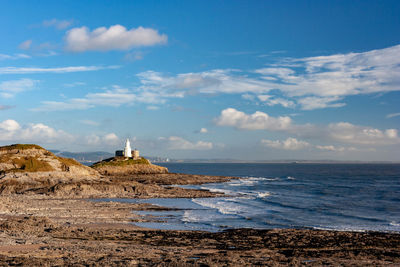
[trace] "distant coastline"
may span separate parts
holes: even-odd
[[[304,160],[294,159],[262,160],[249,160],[227,159],[176,159],[164,157],[160,157],[150,156],[145,155],[144,157],[148,159],[153,163],[212,163],[237,163],[260,164],[328,164],[400,164],[400,161],[360,161],[354,160],[350,161],[346,160]],[[65,157],[72,158],[83,164],[87,165],[112,157],[113,153],[103,151],[87,152],[73,152],[54,150],[49,150],[59,156]]]

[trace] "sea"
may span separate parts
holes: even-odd
[[[148,199],[142,200],[113,199],[112,201],[126,201],[147,203],[172,208],[168,211],[133,211],[154,220],[149,222],[134,223],[139,226],[159,229],[217,231],[232,228],[245,228],[268,229],[279,228],[322,229],[344,231],[365,231],[400,232],[400,164],[305,164],[291,163],[269,164],[225,163],[166,163],[161,165],[167,167],[170,172],[210,175],[234,176],[239,178],[227,182],[185,186],[181,187],[188,188],[205,189],[215,192],[222,192],[230,196],[210,198]]]

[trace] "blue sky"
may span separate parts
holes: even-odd
[[[70,1],[1,1],[0,14],[0,144],[21,143],[37,143],[47,148],[74,151],[114,151],[122,146],[125,138],[130,138],[133,145],[147,155],[175,158],[226,158],[256,160],[287,159],[384,160],[400,160],[400,91],[400,1]]]

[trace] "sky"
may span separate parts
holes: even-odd
[[[282,159],[388,161],[400,161],[400,1],[346,1],[235,1],[12,1],[2,0],[0,7],[0,146],[15,143],[36,143],[46,148],[77,152],[100,151],[112,152],[123,147],[126,138],[130,138],[132,146],[145,155],[184,159],[207,159],[274,160]]]

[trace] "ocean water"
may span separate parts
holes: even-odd
[[[305,228],[359,231],[371,231],[400,232],[400,164],[188,164],[169,163],[164,165],[172,172],[230,176],[241,177],[239,179],[224,183],[206,184],[194,186],[182,186],[188,188],[198,188],[227,193],[230,197],[186,199],[152,199],[139,201],[178,209],[173,211],[163,212],[138,212],[144,215],[156,216],[160,222],[136,223],[141,226],[162,229],[186,229],[195,230],[218,231],[228,228],[238,228],[247,227],[264,229],[277,228]]]

